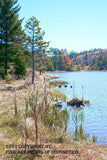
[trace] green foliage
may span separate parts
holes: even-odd
[[[6,83],[11,84],[12,80],[11,76],[8,74],[9,75],[5,76],[5,79]]]
[[[79,112],[73,112],[72,117],[73,123],[74,121],[75,129],[74,136],[74,140],[88,140],[89,136],[89,134],[86,134],[84,131],[83,126],[84,120],[84,116],[83,112],[77,113]]]
[[[22,77],[26,75],[27,72],[26,67],[25,56],[19,53],[17,53],[14,60],[15,64],[14,69],[15,67],[15,73],[17,76],[19,80],[20,76],[22,76]]]
[[[66,62],[64,60],[63,56],[63,52],[61,51],[57,48],[50,48],[51,54],[50,58],[53,64],[53,68],[56,70],[60,70],[63,71],[67,69],[66,66]]]
[[[73,63],[71,63],[66,70],[69,71],[73,71],[74,69]]]
[[[64,130],[66,133],[67,129],[67,123],[69,119],[70,116],[67,110],[67,108],[64,110],[62,110],[61,115],[62,120],[65,122],[65,126]]]
[[[95,60],[95,58],[90,66],[91,70],[107,70],[107,56],[99,56],[98,59]]]
[[[93,135],[92,138],[92,142],[96,143],[97,141],[97,136]]]
[[[57,80],[53,80],[49,82],[50,86],[54,86],[67,84],[69,82]]]
[[[6,127],[4,126],[13,127],[17,127],[18,125],[18,119],[17,118],[13,118],[7,117],[9,118],[2,119],[2,125],[1,123],[0,127]]]
[[[26,28],[27,38],[26,37],[27,41],[27,45],[29,53],[33,54],[32,55],[31,62],[32,66],[31,64],[32,68],[32,84],[34,84],[34,78],[35,64],[35,54],[37,53],[38,49],[38,44],[41,39],[42,39],[41,28],[39,26],[39,21],[35,18],[37,17],[31,17],[31,19],[30,17],[26,23],[25,28]],[[40,58],[39,56],[38,58]]]
[[[83,100],[79,100],[78,98],[74,98],[67,103],[72,106],[73,106],[77,105],[75,106],[79,107],[81,107],[79,106],[84,104]]]
[[[16,43],[19,44],[18,41],[19,43],[18,39],[21,34],[21,20],[18,20],[18,12],[20,9],[19,5],[17,5],[17,1],[13,0],[9,0],[7,1],[1,0],[0,3],[0,43],[1,41],[0,48],[0,54],[1,54],[0,58],[0,62],[2,66],[2,76],[5,75],[7,75],[7,71],[10,64],[8,63],[13,62],[13,58],[16,52],[15,47]]]
[[[51,61],[51,58],[48,58],[47,65],[47,71],[54,71],[54,68],[53,61]]]
[[[39,70],[40,76],[41,74],[45,69],[46,71],[47,66],[46,66],[48,58],[47,57],[47,53],[51,52],[48,50],[47,49],[49,45],[49,42],[45,42],[43,38],[43,37],[45,33],[44,32],[42,33],[41,31],[40,36],[41,34],[41,39],[39,39],[39,41],[37,43],[38,48],[36,54],[36,62],[35,67],[36,65],[36,70]]]
[[[89,134],[90,133],[86,134],[83,127],[84,121],[84,113],[82,112],[78,113],[80,112],[73,112],[72,115],[72,119],[74,123],[75,129],[74,136],[74,140],[79,140],[77,141],[81,140],[85,140],[85,141],[89,140]],[[94,136],[93,134],[92,141],[93,142],[97,142],[97,136]]]
[[[81,66],[83,70],[84,68],[84,63],[81,63]]]
[[[57,96],[60,100],[66,101],[66,97],[65,94],[63,94],[60,90],[56,89],[55,90],[54,88],[53,93],[52,95],[55,100]]]
[[[78,65],[76,70],[79,71],[81,70],[79,65]]]
[[[67,128],[67,124],[69,117],[69,113],[68,115],[67,109],[61,111],[57,108],[54,106],[53,107],[53,111],[49,105],[47,109],[48,109],[48,114],[46,114],[46,110],[44,111],[42,115],[42,119],[44,123],[45,126],[49,127],[53,127],[55,131],[58,127],[59,128],[62,129],[64,133],[65,131],[66,133]]]

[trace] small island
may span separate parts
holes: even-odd
[[[77,98],[74,98],[70,100],[67,102],[68,107],[69,106],[74,106],[72,107],[76,106],[74,107],[79,107],[83,108],[83,106],[91,104],[90,103],[90,101],[88,99],[87,101],[81,100]]]

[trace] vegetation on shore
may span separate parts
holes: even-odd
[[[81,100],[77,98],[74,98],[70,100],[67,102],[68,105],[73,106],[80,107],[85,105],[85,104],[89,105],[90,103],[90,102],[85,100]]]
[[[58,80],[53,80],[49,82],[49,83],[51,87],[55,87],[59,85],[63,85],[68,83],[69,82]]]
[[[27,158],[26,156],[30,159],[34,158],[35,159],[44,157],[47,159],[54,158],[52,159],[64,158],[65,155],[62,154],[48,154],[50,155],[42,154],[44,155],[38,154],[33,154],[35,155],[30,154],[26,155],[26,154],[5,154],[6,149],[4,146],[7,144],[19,145],[20,144],[51,144],[51,150],[59,149],[62,150],[68,150],[68,148],[74,150],[78,150],[80,154],[72,155],[73,160],[75,157],[83,159],[84,155],[82,148],[85,147],[85,144],[89,145],[93,145],[92,142],[85,141],[87,136],[85,138],[81,138],[82,141],[80,143],[76,140],[75,142],[72,141],[72,137],[66,133],[68,119],[70,115],[68,114],[66,109],[60,111],[59,109],[52,105],[52,101],[56,99],[66,100],[64,94],[60,93],[60,91],[54,90],[49,88],[49,75],[44,75],[40,76],[36,73],[35,77],[35,81],[34,85],[31,85],[31,75],[29,74],[28,80],[30,80],[30,84],[26,83],[25,87],[20,90],[16,90],[26,82],[26,80],[16,80],[11,83],[12,87],[14,82],[15,90],[4,91],[0,91],[1,96],[2,94],[2,99],[0,99],[1,106],[0,111],[0,115],[1,119],[0,123],[0,127],[1,143],[2,159],[11,158],[22,159]],[[81,123],[80,123],[77,130],[74,135],[78,137],[84,135],[85,137]],[[8,85],[2,80],[2,86],[6,87]],[[87,150],[88,157],[92,156]],[[72,157],[68,153],[66,156],[69,158]],[[93,137],[93,141],[96,141],[96,137]],[[104,151],[106,148],[102,152],[105,156]],[[98,155],[93,155],[95,157]],[[95,150],[94,154],[97,151]],[[44,81],[45,78],[45,83]]]
[[[48,82],[53,76],[46,75],[41,72],[48,71],[53,71],[57,70],[64,71],[80,71],[81,67],[84,68],[85,63],[78,63],[77,56],[68,54],[66,50],[60,50],[56,48],[49,48],[49,42],[44,41],[45,32],[43,32],[41,28],[38,20],[33,16],[29,18],[25,25],[25,29],[22,29],[22,23],[23,19],[19,19],[19,15],[20,7],[17,0],[0,0],[0,159],[10,159],[14,159],[18,160],[25,159],[32,159],[36,160],[41,158],[42,159],[79,159],[96,159],[100,157],[100,159],[105,159],[106,157],[105,151],[107,146],[102,146],[96,145],[91,142],[97,142],[97,138],[94,135],[92,141],[88,141],[88,136],[84,134],[83,123],[83,117],[82,112],[79,116],[76,114],[72,115],[75,127],[75,132],[72,136],[67,134],[67,126],[69,118],[69,114],[66,108],[62,110],[54,106],[52,102],[60,100],[66,101],[66,97],[61,91],[54,89],[50,88],[50,86],[65,84],[67,83],[63,81]],[[51,146],[50,149],[54,152],[46,155],[45,151],[48,150],[45,148],[39,150],[41,151],[34,154],[32,154],[33,148],[31,148],[31,152],[28,154],[23,154],[23,149],[27,150],[26,146],[30,144],[33,145],[42,145],[40,144]],[[54,151],[59,150],[64,151],[69,150],[76,150],[79,152],[76,154],[55,154]],[[26,147],[18,151],[18,148],[12,146],[19,146],[20,144]],[[85,55],[85,60],[88,60],[88,54]],[[75,142],[71,140],[73,135]],[[6,148],[9,144],[12,148]],[[13,149],[15,153],[8,154],[12,152]],[[75,56],[76,63],[73,61]],[[91,150],[90,146],[94,147]],[[100,152],[96,150],[99,148]]]

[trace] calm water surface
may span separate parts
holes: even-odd
[[[59,90],[62,90],[66,95],[68,100],[73,98],[73,89],[69,87],[74,84],[72,83],[74,82],[75,97],[82,98],[82,85],[83,87],[83,97],[85,100],[89,100],[91,104],[90,106],[85,106],[83,110],[85,119],[84,124],[85,131],[90,134],[90,138],[93,136],[91,135],[96,135],[97,137],[97,143],[99,144],[103,144],[107,145],[107,72],[68,72],[64,73],[50,73],[53,75],[57,75],[59,76],[59,80],[63,80],[68,82],[68,86],[67,88],[63,87]],[[68,125],[68,132],[72,132],[72,124],[71,119]],[[68,109],[69,111],[69,106]]]

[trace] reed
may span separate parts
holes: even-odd
[[[15,112],[15,116],[17,116],[17,105],[16,92],[16,88],[14,86],[13,90],[14,98],[14,104]]]
[[[35,143],[37,146],[38,142],[38,131],[37,118],[37,105],[38,99],[36,94],[35,101],[34,109],[34,113],[35,127],[35,138],[36,136]]]
[[[28,115],[28,101],[26,97],[25,101],[25,105],[26,109],[25,112],[26,110],[25,115],[25,147],[27,144],[27,130],[26,123],[26,119]]]
[[[79,112],[74,112],[72,115],[72,119],[74,123],[75,129],[74,136],[74,140],[78,141],[77,140],[79,141],[80,140],[88,140],[89,136],[89,134],[86,134],[84,131],[83,124],[84,126],[84,116],[83,112],[77,113]]]
[[[97,136],[93,135],[92,138],[92,142],[96,143],[97,141]]]

